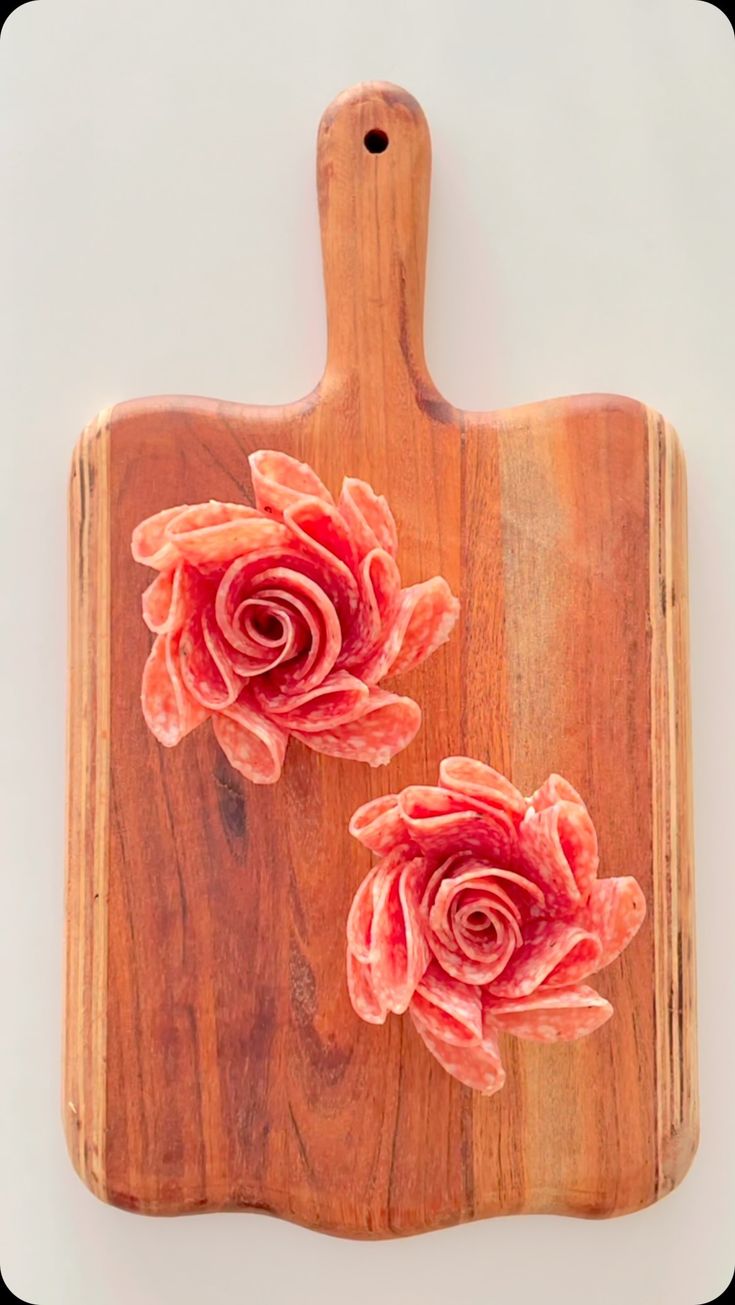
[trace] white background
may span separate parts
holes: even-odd
[[[701,1305],[725,1289],[735,1256],[732,1221],[734,1144],[733,834],[735,619],[733,344],[735,340],[735,262],[727,240],[735,227],[735,42],[723,13],[698,0],[282,0],[37,0],[12,15],[0,39],[0,324],[4,372],[0,390],[2,614],[2,897],[1,1264],[7,1282],[20,1298],[45,1305],[156,1305],[226,1302],[420,1305],[587,1305]],[[429,362],[439,389],[461,407],[490,408],[594,389],[630,394],[663,411],[684,437],[689,472],[703,1141],[682,1188],[645,1213],[598,1224],[544,1216],[493,1221],[393,1243],[363,1244],[334,1240],[253,1214],[152,1221],[102,1206],[84,1189],[66,1159],[60,1121],[59,1081],[62,968],[66,477],[72,441],[97,408],[140,393],[183,392],[270,403],[300,397],[320,376],[325,343],[314,181],[314,137],[319,114],[340,88],[368,77],[397,81],[420,98],[432,126],[434,159],[426,333]]]

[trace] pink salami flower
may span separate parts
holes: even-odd
[[[458,617],[458,601],[440,575],[404,588],[396,561],[397,529],[386,500],[363,481],[346,477],[337,503],[310,466],[278,451],[260,450],[249,457],[256,506],[214,501],[168,508],[143,521],[132,533],[133,558],[158,572],[143,594],[143,618],[156,637],[142,675],[142,704],[145,721],[159,742],[170,748],[210,716],[219,743],[232,766],[255,783],[273,783],[279,778],[289,738],[293,737],[316,751],[377,766],[384,764],[411,742],[421,723],[418,703],[381,687],[382,681],[419,664],[447,640]]]
[[[505,1033],[540,1042],[574,1040],[599,1028],[613,1013],[611,1005],[584,981],[615,959],[633,938],[645,917],[645,900],[637,881],[630,876],[599,878],[596,829],[580,796],[562,776],[553,775],[528,799],[491,767],[467,757],[447,757],[440,765],[438,786],[412,786],[359,807],[350,821],[350,833],[380,857],[357,890],[347,921],[347,982],[354,1010],[365,1021],[383,1024],[389,1012],[408,1012],[423,1041],[440,1064],[462,1083],[488,1095],[503,1087],[504,1077],[498,1035]]]

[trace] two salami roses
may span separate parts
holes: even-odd
[[[143,595],[143,617],[155,637],[143,673],[141,700],[146,723],[161,745],[172,747],[208,718],[230,764],[254,784],[277,781],[290,740],[339,758],[383,766],[412,741],[421,724],[420,705],[382,685],[424,661],[450,637],[460,604],[441,575],[403,587],[397,561],[396,524],[386,500],[361,479],[345,478],[337,501],[311,468],[279,451],[260,450],[249,457],[255,504],[210,502],[168,508],[143,521],[132,534],[133,558],[157,572]],[[379,858],[356,891],[347,922],[347,983],[356,1015],[373,1024],[407,1011],[425,1045],[446,1071],[471,1088],[489,1095],[504,1085],[499,1038],[501,1032],[536,1041],[571,1040],[592,1032],[613,1015],[611,1005],[585,981],[615,958],[636,933],[646,915],[643,894],[632,877],[598,878],[597,836],[589,813],[574,787],[554,774],[528,799],[492,768],[470,758],[450,757],[441,762],[438,785],[414,785],[369,803],[353,814],[350,832]]]

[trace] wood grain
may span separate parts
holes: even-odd
[[[582,396],[492,413],[462,413],[438,395],[425,366],[422,326],[430,161],[429,131],[417,102],[397,87],[371,83],[343,94],[324,115],[318,139],[318,181],[328,318],[328,360],[320,384],[300,402],[267,409],[192,397],[122,402],[88,427],[75,453],[71,499],[68,906],[65,1119],[73,1163],[94,1192],[121,1207],[152,1213],[260,1209],[327,1231],[354,1236],[390,1236],[513,1211],[603,1216],[639,1209],[671,1189],[687,1171],[697,1140],[688,674],[685,477],[678,441],[663,419],[638,402],[614,396]],[[129,558],[132,526],[161,507],[208,498],[251,499],[246,455],[266,445],[306,458],[335,490],[345,473],[365,477],[387,495],[398,519],[404,582],[442,572],[462,599],[461,625],[446,648],[399,682],[424,708],[423,730],[386,772],[319,756],[293,744],[279,785],[254,789],[229,767],[206,725],[169,752],[147,732],[139,707],[140,675],[151,639],[139,615],[146,573]],[[636,874],[650,903],[646,925],[625,954],[598,978],[616,1016],[600,1032],[574,1045],[548,1047],[505,1039],[506,1088],[490,1100],[475,1096],[440,1070],[405,1019],[367,1027],[351,1011],[344,982],[344,924],[351,896],[370,859],[345,832],[351,811],[369,797],[434,778],[442,756],[461,752],[489,760],[528,792],[558,769],[585,795],[600,835],[603,874]],[[371,155],[362,138],[377,127],[390,138],[385,152]]]

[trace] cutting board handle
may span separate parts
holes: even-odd
[[[317,174],[327,310],[328,342],[327,361],[322,388],[357,384],[377,397],[390,384],[392,391],[433,389],[426,369],[423,341],[423,315],[431,155],[429,127],[419,103],[402,88],[383,82],[360,83],[339,95],[325,111],[318,131]]]

